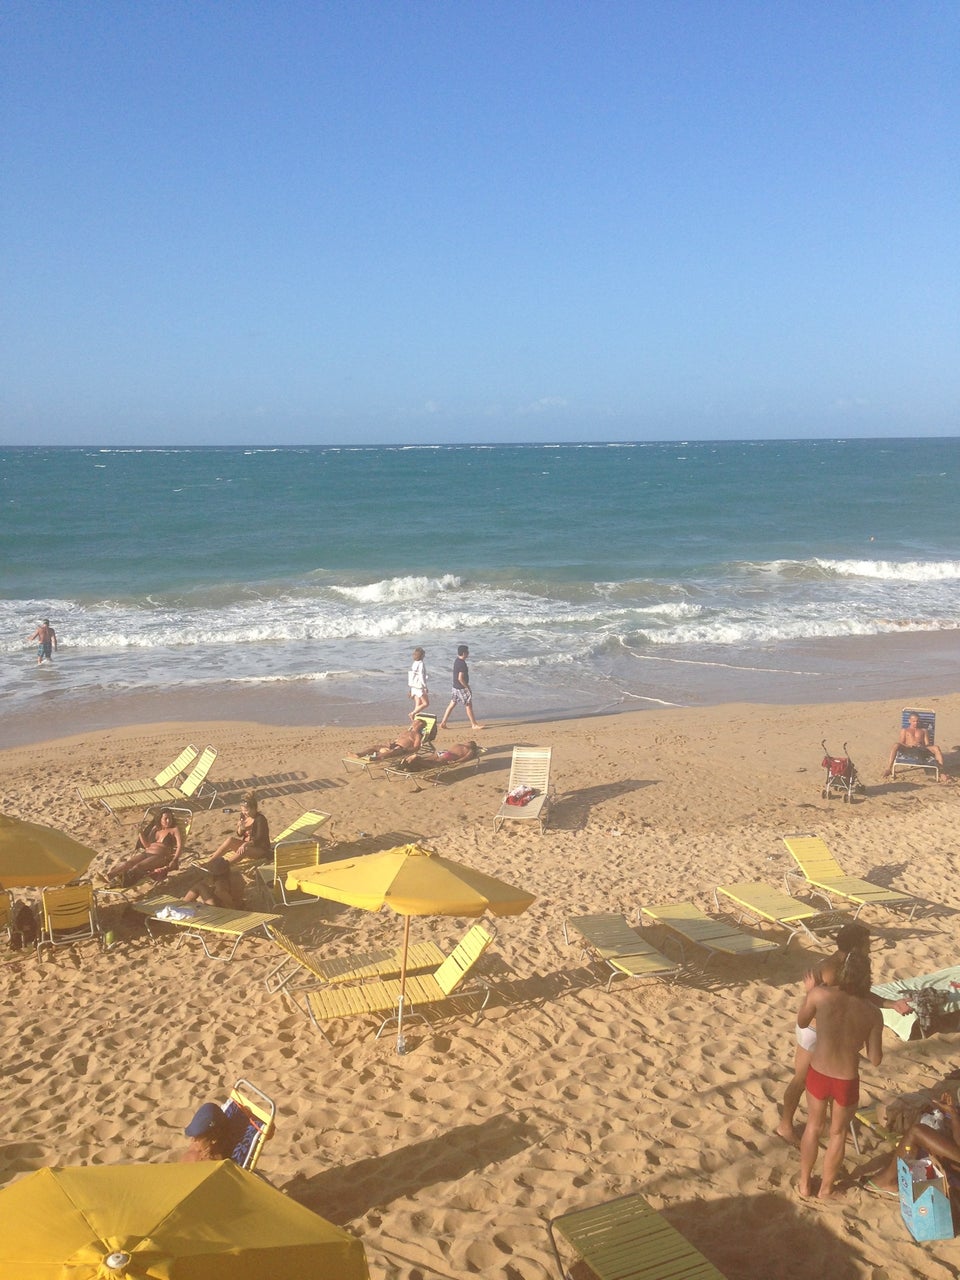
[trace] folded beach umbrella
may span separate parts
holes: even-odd
[[[216,1280],[273,1280],[280,1276],[328,1276],[343,1280],[370,1280],[362,1243],[230,1161],[40,1169],[0,1191],[0,1280]]]
[[[61,885],[82,875],[98,855],[96,851],[80,843],[65,833],[49,827],[0,814],[0,887],[8,889],[19,887],[43,887]]]
[[[478,917],[488,912],[498,916],[520,915],[534,900],[534,895],[413,843],[375,854],[290,871],[286,885],[326,899],[372,911],[388,906],[405,918],[401,968],[397,1051],[404,1052],[403,1023],[407,960],[411,917],[435,915],[458,917]]]

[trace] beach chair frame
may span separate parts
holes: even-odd
[[[101,941],[101,931],[98,915],[96,890],[88,884],[53,888],[44,888],[41,892],[41,913],[39,933],[36,944],[38,957],[44,946],[56,948],[90,940]]]
[[[152,777],[129,780],[117,780],[107,783],[83,785],[76,788],[78,796],[89,809],[97,809],[97,803],[104,797],[147,790],[158,787],[164,787],[175,784],[193,765],[200,753],[198,748],[193,744],[188,744],[173,761]]]
[[[761,955],[766,958],[782,949],[775,941],[760,938],[722,919],[709,916],[689,901],[638,907],[637,917],[642,923],[644,918],[664,931],[665,943],[670,942],[679,946],[681,961],[690,964],[690,956],[705,952],[706,962],[697,967],[704,973],[710,961],[719,957],[728,960]]]
[[[351,955],[321,959],[312,956],[278,927],[268,926],[266,932],[271,941],[286,954],[270,971],[264,979],[265,990],[273,994],[285,991],[304,1013],[309,1012],[294,992],[305,987],[386,979],[400,975],[402,959],[401,948],[384,949]],[[434,942],[412,942],[408,948],[407,965],[408,974],[439,967],[447,957]],[[300,979],[299,985],[294,987],[294,979]]]
[[[185,904],[180,900],[164,896],[131,905],[133,909],[146,916],[145,925],[152,942],[156,944],[162,936],[161,925],[169,925],[180,931],[174,946],[180,946],[191,936],[199,941],[207,958],[228,963],[232,961],[241,942],[259,933],[267,937],[266,926],[280,919],[277,914],[256,912],[211,906],[200,903]],[[167,906],[174,907],[189,906],[192,914],[183,920],[158,918],[157,912]],[[234,943],[227,954],[211,950],[208,941],[220,937],[226,946],[231,938]]]
[[[633,978],[660,977],[675,980],[681,970],[681,966],[661,953],[634,931],[622,914],[601,914],[565,918],[563,922],[563,936],[566,944],[570,945],[575,940],[570,936],[571,930],[579,935],[581,943],[581,957],[589,955],[598,963],[610,970],[605,989],[609,992],[616,977]]]
[[[217,749],[208,745],[204,749],[188,775],[179,786],[149,789],[100,798],[100,802],[119,823],[118,812],[138,808],[145,810],[154,805],[181,805],[211,808],[219,793],[206,779],[218,755]]]
[[[261,1156],[264,1145],[275,1133],[276,1104],[273,1099],[246,1079],[242,1078],[235,1083],[221,1109],[231,1119],[239,1115],[246,1118],[247,1124],[231,1156],[240,1168],[254,1172]]]
[[[506,821],[537,822],[543,835],[553,798],[550,777],[552,762],[552,747],[513,746],[507,794],[519,787],[531,787],[537,792],[527,805],[519,806],[508,805],[504,799],[494,819],[494,833],[498,832]]]
[[[811,833],[805,833],[782,837],[784,843],[797,865],[796,869],[788,867],[784,873],[784,885],[787,892],[792,894],[794,885],[799,885],[812,895],[825,901],[829,910],[836,910],[833,896],[857,907],[852,916],[855,921],[865,905],[878,905],[890,910],[906,912],[910,921],[921,902],[913,896],[872,884],[861,878],[846,875],[839,863],[821,838]]]
[[[768,924],[786,930],[788,935],[782,946],[788,947],[795,937],[800,936],[818,946],[822,943],[821,935],[831,933],[850,921],[851,917],[847,912],[835,910],[823,911],[771,886],[748,881],[714,888],[714,904],[718,913],[732,913],[738,926],[745,920],[761,925]]]
[[[285,907],[318,904],[319,898],[287,887],[287,875],[293,870],[319,865],[323,851],[329,851],[335,847],[336,841],[318,835],[319,828],[332,824],[332,815],[319,811],[308,811],[293,822],[273,841],[273,861],[254,868],[254,875],[261,899],[270,907],[281,904]]]

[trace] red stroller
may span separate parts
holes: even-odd
[[[821,744],[825,753],[821,766],[827,771],[821,794],[825,800],[836,794],[842,795],[844,801],[852,803],[855,792],[864,790],[853,761],[846,754],[842,757],[833,757],[829,753],[824,739]],[[845,754],[849,748],[845,741],[843,747]]]

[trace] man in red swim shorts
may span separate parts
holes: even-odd
[[[859,1097],[859,1057],[862,1048],[875,1066],[882,1062],[882,1016],[879,1008],[869,1000],[871,983],[869,954],[864,950],[854,950],[847,955],[839,969],[836,987],[814,986],[808,992],[797,1019],[798,1026],[805,1029],[816,1018],[817,1037],[806,1079],[808,1120],[800,1143],[800,1195],[807,1198],[812,1194],[811,1177],[818,1152],[821,1134],[827,1122],[828,1107],[832,1107],[818,1199],[831,1199],[834,1195],[834,1183],[842,1163],[849,1124],[854,1117]]]

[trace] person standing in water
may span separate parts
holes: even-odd
[[[45,659],[51,661],[53,652],[57,647],[57,638],[54,630],[50,625],[48,618],[40,622],[34,634],[27,638],[27,643],[37,640],[38,648],[37,666],[41,665]]]

